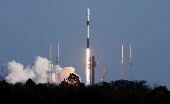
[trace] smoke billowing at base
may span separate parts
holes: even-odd
[[[39,56],[35,58],[32,65],[28,64],[25,68],[21,63],[17,63],[17,62],[13,60],[11,62],[7,62],[9,63],[3,65],[1,70],[0,71],[0,80],[6,80],[8,82],[12,83],[21,82],[25,82],[30,78],[36,83],[47,83],[48,78],[50,73],[51,73],[51,70],[49,70],[49,62],[51,62],[47,59]],[[54,65],[52,68],[52,83],[58,84],[69,76],[70,73],[74,73],[75,69],[72,67],[66,67],[62,69],[59,65]],[[57,76],[57,80],[56,78]]]

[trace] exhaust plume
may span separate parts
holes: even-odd
[[[30,78],[36,83],[47,83],[47,77],[49,76],[50,70],[48,70],[48,65],[50,61],[47,59],[39,56],[35,58],[32,65],[28,64],[25,68],[21,63],[17,63],[17,62],[13,60],[11,62],[7,62],[9,63],[3,65],[1,70],[0,71],[0,80],[6,80],[8,82],[12,83],[21,82],[25,82]],[[70,73],[74,73],[75,69],[72,67],[67,67],[63,69],[58,65],[53,66],[52,64],[53,68],[52,69],[53,79],[52,77],[53,82],[51,83],[55,83],[58,84],[69,76]],[[58,79],[57,81],[55,77],[58,77]],[[56,75],[58,76],[55,76]]]

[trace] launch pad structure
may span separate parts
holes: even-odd
[[[51,83],[49,84],[54,83],[58,83],[59,82],[59,78],[60,74],[58,71],[61,69],[57,69],[58,68],[60,68],[59,63],[59,43],[57,43],[57,53],[56,64],[56,69],[54,69],[53,70],[52,59],[52,44],[50,44],[50,56],[49,61],[50,59],[48,66],[48,70],[47,83]],[[52,77],[53,74],[53,72],[55,76],[54,77],[55,77],[55,81],[53,81],[53,75]]]
[[[101,85],[107,72],[109,70],[107,69],[106,69],[104,74],[101,79],[99,83],[99,85]]]
[[[47,77],[47,81],[48,83],[52,83],[52,44],[50,44],[50,61],[48,65],[48,70],[49,72]]]
[[[129,64],[128,68],[127,72],[128,70],[127,74],[127,78],[129,81],[133,81],[133,77],[132,68],[132,62],[131,49],[131,43],[130,46],[130,53]],[[122,53],[121,66],[120,79],[120,80],[124,80],[125,78],[125,67],[123,53],[123,43],[122,45]]]
[[[122,45],[122,54],[121,65],[121,69],[120,80],[123,80],[125,76],[125,68],[123,55],[123,43]]]
[[[56,65],[59,65],[59,43],[57,43],[57,56],[56,61]]]
[[[128,80],[133,81],[133,77],[132,68],[132,63],[131,50],[131,43],[130,46],[130,58],[129,62],[128,75]]]
[[[95,68],[97,65],[98,64],[95,59],[95,56],[93,56],[92,55],[91,60],[90,64],[91,62],[90,67],[91,65],[90,70],[90,85],[94,85],[95,83]]]
[[[59,61],[59,43],[57,43],[57,53],[56,64],[56,68],[60,68]],[[59,72],[55,72],[55,80],[58,81],[56,80],[60,81],[59,78],[60,77],[60,73]]]

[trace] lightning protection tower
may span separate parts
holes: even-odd
[[[48,67],[48,69],[50,72],[48,76],[48,82],[51,83],[52,83],[52,44],[50,44],[50,61]]]
[[[57,43],[57,54],[56,65],[59,65],[59,43]]]
[[[58,71],[59,69],[57,68],[60,68],[59,63],[59,43],[57,43],[57,55],[56,62],[56,66],[57,70],[56,68],[57,71],[55,73],[55,80],[59,82],[59,78],[60,74]]]
[[[128,77],[130,77],[128,79],[132,81],[133,81],[133,77],[132,68],[132,63],[131,50],[131,43],[130,46],[130,58],[129,62],[128,75],[129,73]]]
[[[125,76],[125,68],[124,64],[123,51],[123,43],[122,46],[122,56],[121,63],[121,67],[120,80],[123,80]]]

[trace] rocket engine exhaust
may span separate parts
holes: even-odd
[[[86,55],[86,85],[90,85],[90,54],[89,41],[89,22],[90,10],[91,9],[87,8],[87,42]]]

